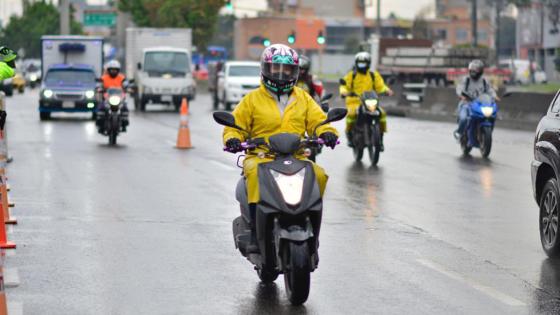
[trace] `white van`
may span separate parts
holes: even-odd
[[[512,75],[511,82],[507,83],[524,84],[531,84],[530,69],[530,60],[514,59],[507,59],[505,60],[501,60],[499,64],[499,68],[512,70]],[[533,62],[534,75],[535,83],[541,84],[547,82],[547,75],[540,67],[537,63]]]

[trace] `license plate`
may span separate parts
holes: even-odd
[[[161,97],[161,101],[164,102],[171,102],[172,100],[172,96],[170,95],[164,95]]]
[[[406,99],[409,101],[419,102],[420,100],[420,96],[418,95],[412,94],[408,94],[407,96],[406,94]]]
[[[63,101],[62,106],[64,108],[73,108],[75,107],[75,103],[70,101]]]

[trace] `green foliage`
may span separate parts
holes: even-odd
[[[192,28],[194,44],[200,49],[204,49],[208,44],[215,30],[217,23],[219,10],[225,5],[225,0],[207,0],[203,1],[197,0],[121,0],[119,3],[119,10],[126,12],[130,12],[134,21],[138,26],[145,27],[165,27]]]
[[[12,16],[7,25],[0,33],[0,41],[1,45],[5,45],[17,51],[24,48],[26,57],[32,57],[36,58],[40,56],[41,47],[40,46],[40,37],[44,35],[56,35],[60,33],[59,24],[60,15],[58,9],[53,5],[44,1],[40,1],[31,3],[24,1],[24,11],[21,17]],[[82,26],[78,23],[72,20],[71,25],[71,30],[72,34],[82,34]]]

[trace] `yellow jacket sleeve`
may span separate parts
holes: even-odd
[[[14,69],[9,66],[5,63],[4,62],[0,62],[0,81],[13,77],[15,74],[15,73]]]
[[[307,131],[306,129],[308,135],[312,135],[315,128],[327,118],[327,116],[320,106],[310,97],[309,97],[307,101]],[[329,124],[327,124],[317,128],[317,137],[325,132],[332,132],[338,136],[338,131],[334,127]]]
[[[374,88],[377,94],[378,93],[379,94],[387,92],[389,89],[385,84],[385,83],[382,77],[379,73],[378,71],[374,71]]]
[[[251,130],[253,113],[253,105],[250,100],[250,94],[241,100],[232,113],[235,118],[236,125],[237,125],[243,129],[249,131]],[[227,140],[232,138],[236,138],[242,141],[246,140],[247,134],[237,129],[229,127],[225,127],[223,133],[223,139],[224,145]]]

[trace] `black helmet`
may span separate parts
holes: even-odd
[[[308,57],[304,55],[300,55],[299,64],[300,71],[309,71],[311,67],[311,61]]]
[[[477,59],[476,59],[472,61],[471,61],[468,66],[469,75],[471,79],[476,80],[480,79],[484,72],[484,64],[481,60]]]
[[[363,51],[365,52],[359,52],[359,53],[355,55],[355,67],[357,71],[361,73],[365,73],[369,70],[371,63],[371,57],[370,53]]]

